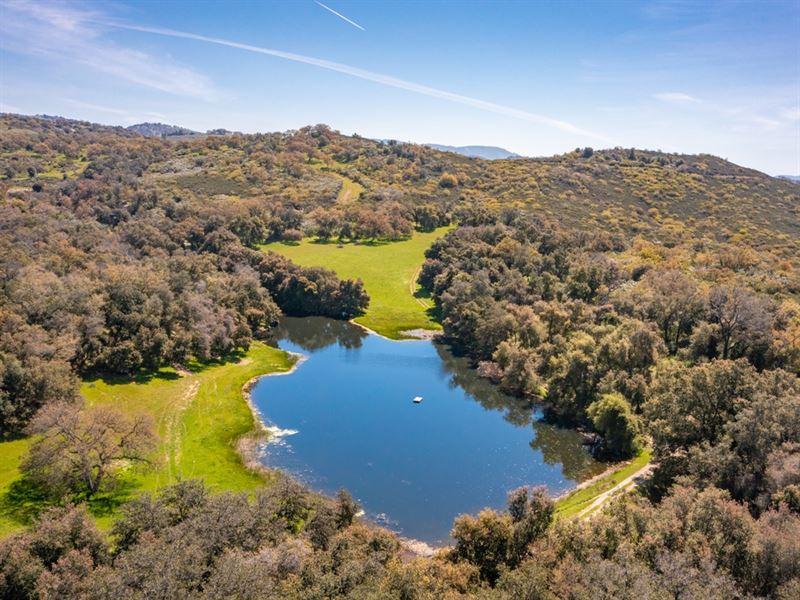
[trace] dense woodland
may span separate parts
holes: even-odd
[[[353,519],[356,509],[345,492],[335,501],[324,500],[287,481],[267,488],[254,499],[232,495],[209,496],[198,483],[187,482],[128,504],[107,540],[80,507],[53,508],[29,531],[0,543],[0,598],[461,598],[797,598],[800,586],[800,187],[708,156],[686,156],[631,149],[581,150],[552,158],[485,161],[415,146],[343,136],[321,125],[279,134],[209,136],[164,140],[65,119],[2,116],[0,125],[0,435],[47,432],[68,416],[87,430],[114,419],[106,414],[81,419],[78,378],[92,372],[141,373],[166,365],[227,356],[267,333],[280,314],[353,317],[369,303],[361,282],[341,281],[330,271],[302,268],[257,247],[268,240],[314,236],[325,242],[384,243],[452,222],[458,226],[429,249],[420,280],[435,298],[447,342],[473,360],[478,373],[507,391],[547,407],[547,417],[586,432],[599,456],[622,459],[651,444],[657,466],[646,486],[586,522],[554,519],[552,502],[538,489],[511,492],[507,511],[459,517],[453,527],[455,546],[432,558],[410,559],[392,534]],[[44,439],[29,464],[63,453]],[[144,434],[129,454],[142,457],[149,444]]]
[[[678,486],[657,506],[642,498],[630,498],[588,521],[553,520],[553,503],[539,490],[519,489],[510,494],[508,510],[502,514],[486,510],[475,516],[459,516],[452,529],[456,545],[432,558],[410,558],[392,533],[354,521],[357,507],[345,492],[334,501],[318,498],[287,480],[260,491],[253,500],[242,494],[209,495],[199,482],[186,482],[161,490],[157,497],[145,496],[125,506],[108,541],[81,507],[50,508],[31,530],[0,543],[0,598],[165,599],[195,598],[288,599],[358,598],[371,600],[465,598],[547,600],[570,598],[661,599],[684,598],[728,600],[738,598],[770,597],[791,600],[800,592],[800,519],[784,505],[755,518],[720,489]]]
[[[77,394],[78,376],[97,371],[128,374],[183,362],[192,357],[206,361],[246,347],[255,336],[263,335],[282,313],[350,318],[365,309],[369,300],[360,282],[341,281],[325,269],[303,269],[274,253],[266,254],[248,246],[267,237],[267,233],[254,234],[246,228],[258,226],[258,216],[250,218],[252,206],[237,206],[224,198],[198,197],[190,192],[168,191],[141,176],[144,168],[170,149],[125,132],[64,121],[25,120],[29,128],[18,128],[21,119],[4,118],[2,136],[5,198],[1,205],[0,268],[3,283],[0,315],[0,437],[17,433],[43,404]],[[43,177],[39,172],[55,163],[72,166],[57,177]],[[36,182],[21,188],[17,168]]]

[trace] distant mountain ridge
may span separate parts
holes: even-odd
[[[509,151],[501,147],[477,145],[461,146],[453,146],[429,143],[423,145],[440,151],[457,153],[468,157],[488,159],[489,160],[521,158],[521,155]]]
[[[777,175],[776,178],[781,179],[789,181],[796,183],[800,183],[800,176],[790,175]]]

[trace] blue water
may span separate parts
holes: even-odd
[[[269,466],[286,470],[315,489],[331,495],[344,486],[363,506],[368,516],[403,535],[433,544],[447,543],[453,518],[462,513],[474,513],[484,507],[503,508],[509,490],[524,485],[544,484],[555,495],[597,472],[599,466],[581,446],[577,433],[541,423],[537,412],[523,401],[499,393],[497,388],[478,378],[463,359],[454,358],[445,347],[428,341],[392,341],[367,332],[349,323],[320,318],[288,319],[283,320],[276,339],[278,347],[307,357],[290,375],[262,377],[251,394],[267,425],[281,430],[285,435],[273,436],[263,461]],[[420,405],[411,401],[416,395],[424,397]]]

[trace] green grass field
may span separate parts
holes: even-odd
[[[27,438],[0,443],[0,538],[24,526],[27,514],[33,508],[36,500],[31,498],[23,498],[12,485],[20,477],[19,466],[28,448],[29,442]]]
[[[410,240],[381,244],[347,243],[340,246],[336,243],[322,243],[307,239],[298,244],[276,242],[262,246],[262,249],[275,251],[304,266],[322,266],[334,270],[340,278],[356,279],[361,278],[370,297],[370,306],[365,314],[354,321],[394,340],[404,338],[401,332],[414,329],[438,330],[442,327],[433,319],[433,302],[423,295],[416,282],[419,270],[424,260],[424,251],[437,239],[450,229],[445,227],[427,233],[416,232]]]
[[[556,515],[563,517],[571,517],[575,516],[592,503],[596,497],[610,489],[648,464],[652,457],[652,450],[648,448],[623,466],[598,479],[586,487],[578,489],[556,502]]]
[[[188,372],[180,374],[172,369],[163,369],[153,376],[136,379],[98,379],[83,382],[82,392],[89,405],[111,403],[118,408],[131,413],[148,412],[155,420],[160,441],[156,467],[144,472],[131,472],[125,475],[122,489],[112,495],[98,495],[91,503],[91,509],[101,527],[110,524],[119,503],[134,496],[141,491],[151,491],[180,479],[201,478],[213,490],[248,491],[264,483],[263,477],[245,467],[236,448],[238,439],[256,430],[253,416],[240,391],[246,382],[259,375],[288,370],[294,362],[290,355],[260,343],[254,343],[249,351],[235,362],[190,365]],[[42,499],[29,495],[20,484],[18,467],[30,441],[26,439],[0,443],[0,536],[22,528],[43,505]]]

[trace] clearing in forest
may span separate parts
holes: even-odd
[[[418,286],[417,279],[424,257],[425,250],[437,239],[445,234],[451,228],[443,227],[430,232],[416,232],[410,239],[396,242],[378,243],[350,243],[322,242],[307,238],[299,243],[274,242],[264,245],[262,249],[274,251],[283,255],[302,266],[321,266],[333,270],[342,279],[362,279],[370,298],[370,305],[365,314],[354,321],[392,339],[401,339],[405,337],[402,332],[417,329],[438,330],[442,327],[435,321],[433,303]]]

